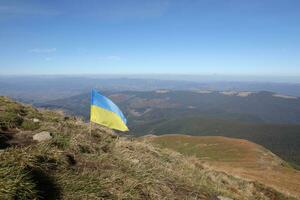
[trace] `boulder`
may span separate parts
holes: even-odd
[[[38,133],[33,136],[33,140],[40,142],[52,139],[52,137],[50,133],[51,132],[44,131],[39,133]]]

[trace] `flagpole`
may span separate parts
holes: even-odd
[[[90,125],[89,130],[90,138],[92,135],[92,122],[90,120],[90,124],[89,122]]]
[[[91,109],[92,109],[90,105],[90,120],[89,123],[90,127],[89,125],[89,130],[90,138],[92,135],[92,127],[91,114],[92,110]],[[92,93],[93,95],[93,90],[91,90],[91,101],[93,100],[93,96]]]

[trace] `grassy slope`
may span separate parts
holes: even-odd
[[[0,106],[1,126],[0,133],[3,150],[0,151],[0,199],[216,199],[217,194],[237,199],[271,199],[275,200],[286,199],[292,199],[264,185],[234,177],[211,169],[202,165],[198,159],[186,157],[171,150],[158,148],[144,142],[122,138],[118,139],[111,131],[97,126],[89,135],[89,129],[87,124],[73,117],[66,117],[56,112],[45,111],[39,111],[30,107],[18,104],[4,97],[0,97]],[[41,143],[36,143],[31,139],[32,135],[43,130],[51,132],[53,137],[51,140]],[[41,121],[36,124],[31,122],[33,118],[37,118]]]
[[[271,186],[283,192],[293,194],[296,196],[300,197],[300,172],[290,167],[289,165],[266,149],[260,146],[245,140],[226,138],[227,137],[207,136],[201,136],[167,135],[152,137],[146,137],[148,141],[158,145],[158,146],[175,150],[185,155],[194,156],[208,164],[212,168],[223,171],[253,180],[256,180],[260,182]]]
[[[300,147],[299,145],[300,141],[300,125],[291,125],[269,124],[263,124],[249,123],[232,120],[227,120],[214,118],[200,117],[195,116],[193,117],[189,117],[173,119],[160,122],[153,124],[143,125],[141,128],[137,127],[135,132],[139,133],[141,131],[144,133],[154,133],[159,135],[173,133],[194,135],[197,136],[223,136],[246,139],[264,146],[292,164],[297,168],[299,168],[300,162],[300,155],[299,157]]]

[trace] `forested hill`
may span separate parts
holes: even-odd
[[[200,90],[188,91],[157,90],[140,92],[135,91],[119,92],[105,92],[105,94],[114,100],[121,108],[125,113],[128,119],[129,126],[133,134],[141,135],[150,134],[163,134],[176,133],[198,135],[219,135],[247,139],[262,145],[270,149],[291,163],[300,165],[300,149],[299,145],[300,141],[300,103],[300,99],[296,97],[281,95],[269,92],[258,92],[260,93],[246,92],[222,91],[221,92]],[[36,105],[42,107],[63,109],[72,114],[82,116],[88,120],[90,99],[89,92],[72,97],[48,102]]]

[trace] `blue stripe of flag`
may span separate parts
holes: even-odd
[[[114,104],[111,100],[104,96],[100,94],[100,93],[93,89],[92,91],[91,98],[91,104],[97,106],[115,113],[120,116],[120,117],[126,125],[127,123],[127,121],[121,110],[118,107],[118,106]]]

